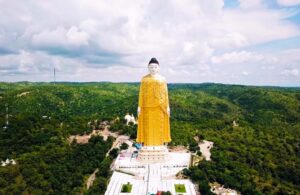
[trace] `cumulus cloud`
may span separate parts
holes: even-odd
[[[234,64],[249,63],[258,62],[263,60],[264,58],[263,56],[255,53],[244,51],[238,51],[240,52],[236,52],[224,53],[223,55],[219,56],[213,56],[211,59],[212,63],[219,64]]]
[[[20,64],[19,69],[20,72],[26,73],[33,72],[37,72],[37,67],[35,67],[34,62],[33,56],[29,53],[25,51],[21,51],[19,63]]]
[[[64,27],[60,26],[53,30],[44,30],[41,32],[32,36],[32,44],[37,47],[42,48],[57,48],[61,47],[63,48],[67,47],[68,48],[84,46],[88,45],[88,42],[89,36],[86,32],[82,31],[79,31],[77,27],[73,26],[69,29],[65,29]]]
[[[239,0],[240,6],[245,9],[252,8],[260,8],[262,4],[262,0]]]
[[[242,75],[248,76],[250,73],[246,71],[244,71],[243,70]]]
[[[294,6],[300,4],[300,0],[277,0],[278,4],[284,6]]]
[[[281,72],[282,75],[287,76],[299,76],[300,75],[300,71],[298,69],[294,68],[295,69],[286,69]]]
[[[222,35],[224,36],[220,36],[212,38],[210,42],[211,45],[216,48],[238,48],[244,46],[248,44],[247,42],[247,38],[243,35],[237,32],[229,32],[224,34]]]
[[[25,51],[21,51],[17,54],[13,54],[2,56],[0,56],[0,61],[2,62],[0,66],[0,69],[2,73],[4,73],[12,75],[22,74],[26,74],[34,72],[38,72],[38,69],[35,63],[35,60],[31,54]]]

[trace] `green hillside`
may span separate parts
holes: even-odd
[[[300,194],[300,88],[257,87],[247,86],[212,84],[169,84],[169,93],[171,112],[171,125],[172,141],[169,145],[188,145],[195,136],[215,142],[212,151],[212,161],[202,162],[197,166],[185,171],[200,187],[202,194],[208,193],[208,182],[215,181],[238,190],[243,194]],[[111,121],[117,117],[123,118],[126,113],[136,113],[139,83],[57,83],[20,83],[0,83],[0,125],[5,127],[6,105],[9,109],[9,127],[0,129],[0,161],[9,158],[16,159],[18,165],[12,166],[0,167],[0,194],[47,194],[75,194],[82,191],[86,176],[92,173],[97,167],[108,168],[112,159],[104,157],[112,143],[112,140],[105,141],[100,137],[95,137],[87,144],[83,145],[73,144],[69,145],[66,139],[69,135],[88,133],[93,129],[87,123],[93,120],[102,121],[106,120]],[[109,173],[100,171],[97,183],[103,184],[102,191],[104,191]],[[135,137],[135,129],[126,129],[121,125],[115,124],[112,129],[121,129],[125,133]],[[236,128],[232,124],[234,120],[239,124]],[[93,194],[92,190],[85,193]]]

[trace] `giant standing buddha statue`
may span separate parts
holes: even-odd
[[[105,195],[111,195],[122,194],[123,187],[130,185],[132,186],[130,194],[138,195],[147,194],[160,194],[157,192],[164,192],[169,191],[173,194],[178,194],[176,185],[184,186],[185,194],[196,195],[195,186],[189,180],[183,179],[175,179],[178,172],[189,167],[191,159],[191,154],[187,152],[168,152],[167,143],[171,142],[170,129],[170,113],[167,84],[165,78],[159,75],[160,66],[158,61],[153,57],[148,64],[148,69],[149,73],[142,78],[140,86],[138,109],[138,128],[136,141],[140,144],[135,144],[136,149],[130,147],[126,150],[121,152],[116,159],[112,167],[114,171],[107,189]]]
[[[141,82],[139,94],[138,122],[137,142],[143,146],[139,153],[139,159],[149,161],[161,161],[167,159],[167,149],[166,144],[171,141],[170,132],[170,124],[169,122],[170,112],[167,86],[165,78],[158,74],[160,69],[159,63],[156,58],[152,58],[148,65],[149,74],[143,77]]]

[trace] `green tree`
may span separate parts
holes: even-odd
[[[119,149],[117,148],[113,148],[109,153],[110,156],[114,159],[118,156],[119,152]]]
[[[129,148],[127,147],[129,147],[127,143],[126,144],[125,142],[121,144],[120,148],[121,150],[125,150]]]

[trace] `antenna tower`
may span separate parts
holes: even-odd
[[[54,66],[54,73],[53,71],[54,75],[54,85],[56,82],[56,70]]]

